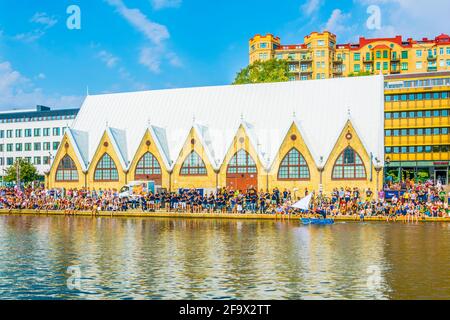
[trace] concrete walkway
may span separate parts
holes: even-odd
[[[102,211],[96,214],[96,216],[105,217],[136,217],[159,218],[187,218],[222,219],[255,219],[278,220],[297,220],[301,217],[295,215],[265,214],[241,214],[219,213],[190,213],[158,212],[143,212],[139,210],[131,210],[124,212],[116,212]],[[31,209],[15,210],[0,209],[0,215],[25,215],[48,216],[54,215],[79,216],[93,216],[92,212],[88,211],[77,211],[73,214],[69,214],[63,210],[33,210]],[[419,222],[450,222],[450,217],[440,218],[433,218],[427,217],[425,218],[419,218]],[[359,216],[336,216],[334,221],[359,221]],[[386,217],[365,217],[364,221],[386,221]],[[397,217],[398,222],[405,220],[404,217]]]

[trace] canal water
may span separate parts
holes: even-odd
[[[332,226],[303,226],[297,221],[283,222],[279,221],[190,219],[58,217],[18,216],[0,216],[0,299],[407,299],[450,299],[450,224],[440,223],[405,224],[401,223],[337,223]]]

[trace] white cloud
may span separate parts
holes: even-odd
[[[42,80],[46,79],[46,75],[43,73],[39,73],[37,76],[37,78]]]
[[[119,58],[115,56],[109,52],[105,50],[101,50],[97,55],[97,57],[101,59],[109,69],[115,67],[119,59]]]
[[[62,95],[58,94],[46,95],[41,88],[36,87],[32,81],[13,68],[9,61],[0,62],[0,109],[7,109],[19,107],[25,107],[29,108],[38,104],[46,105],[54,107],[79,107],[84,97],[73,95]]]
[[[425,1],[421,0],[354,0],[355,3],[362,6],[379,5],[381,12],[381,20],[382,22],[381,29],[373,31],[366,29],[361,31],[368,36],[389,36],[402,35],[406,38],[411,37],[418,39],[425,37],[434,37],[442,33],[448,33],[449,25],[448,13],[450,12],[450,1],[436,0],[429,0]]]
[[[322,0],[307,0],[300,8],[301,12],[308,16],[310,16],[314,13],[317,12],[322,4]]]
[[[131,9],[125,6],[122,0],[104,0],[109,4],[115,7],[118,12],[137,30],[145,35],[149,40],[155,44],[159,44],[166,39],[170,38],[170,35],[166,27],[166,26],[153,22],[146,17],[139,9]]]
[[[50,28],[55,25],[58,21],[54,16],[50,17],[47,13],[43,12],[37,12],[30,20],[30,22],[32,22],[44,25],[46,28]]]
[[[153,73],[159,73],[160,71],[161,59],[161,49],[157,48],[152,48],[146,47],[142,49],[141,50],[139,60],[140,63],[148,68],[148,70],[152,72]]]
[[[181,6],[182,0],[151,0],[152,7],[156,10],[158,10],[166,8],[177,8]]]
[[[31,30],[31,31],[18,34],[12,37],[15,41],[16,40],[29,43],[35,41],[39,39],[45,35],[46,31],[53,27],[58,21],[53,16],[51,17],[46,13],[41,12],[37,12],[30,20],[31,23],[37,24],[41,26],[41,27]]]
[[[325,26],[325,29],[338,35],[344,32],[348,32],[351,27],[348,23],[351,17],[351,14],[347,14],[343,13],[340,9],[334,9]]]

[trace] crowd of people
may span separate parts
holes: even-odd
[[[63,210],[69,214],[78,211],[89,211],[95,214],[101,211],[131,211],[135,210],[149,212],[161,211],[176,212],[207,213],[237,213],[298,214],[319,214],[332,217],[340,215],[351,216],[361,219],[372,216],[383,216],[388,220],[403,216],[408,220],[416,220],[423,216],[436,217],[450,217],[450,212],[448,207],[450,194],[446,194],[441,185],[435,185],[431,182],[414,184],[414,182],[408,181],[395,186],[389,186],[375,194],[371,189],[361,190],[357,188],[343,187],[334,189],[330,194],[312,192],[312,200],[308,211],[299,211],[291,206],[301,198],[309,194],[307,188],[299,194],[294,194],[289,190],[280,190],[276,188],[270,192],[258,191],[253,188],[243,191],[237,191],[224,188],[203,194],[200,190],[193,189],[176,192],[141,193],[132,197],[121,197],[117,190],[65,189],[25,188],[0,188],[0,209]],[[387,193],[392,191],[396,191],[390,198]]]

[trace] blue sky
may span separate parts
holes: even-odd
[[[308,32],[327,29],[337,34],[339,43],[357,41],[359,36],[392,36],[399,34],[409,37],[433,37],[441,33],[450,33],[450,23],[447,16],[450,11],[450,2],[446,0],[273,0],[41,0],[0,0],[0,110],[18,107],[32,107],[38,104],[60,107],[80,107],[88,86],[90,94],[179,87],[229,84],[238,70],[248,63],[248,38],[257,33],[273,33],[281,37],[283,43],[300,43]],[[81,12],[81,30],[70,30],[65,23],[70,15],[65,12],[70,5],[77,5]],[[372,5],[380,7],[381,27],[370,31],[365,24],[369,16],[367,9]]]

